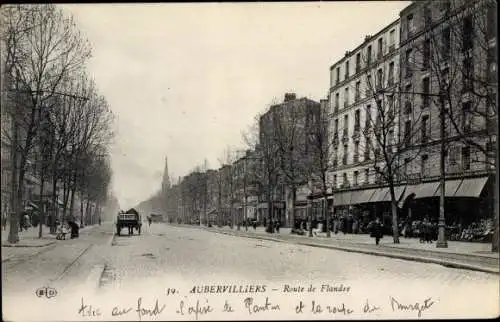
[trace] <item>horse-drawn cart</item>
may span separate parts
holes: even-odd
[[[116,229],[117,229],[116,233],[119,237],[122,229],[122,228],[127,227],[128,229],[129,235],[133,235],[133,231],[135,228],[140,236],[142,223],[141,216],[135,209],[132,208],[125,212],[120,211],[117,216],[116,225]]]

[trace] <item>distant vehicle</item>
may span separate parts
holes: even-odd
[[[133,235],[133,231],[135,228],[140,236],[141,231],[142,221],[141,216],[133,207],[125,212],[124,211],[120,211],[117,216],[116,221],[116,227],[117,231],[116,233],[119,237],[123,226],[128,228],[129,235]]]

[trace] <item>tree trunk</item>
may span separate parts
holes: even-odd
[[[69,196],[69,190],[67,180],[67,178],[66,177],[63,181],[63,212],[61,222],[62,225],[66,219],[67,212],[67,208]]]
[[[266,229],[268,233],[274,233],[273,218],[273,203],[274,199],[272,196],[271,189],[269,186],[268,193],[268,210],[267,208],[268,214],[268,220],[267,227]]]
[[[70,199],[69,216],[72,220],[76,219],[73,212],[74,211],[75,195],[75,188],[70,188],[71,195]]]
[[[289,215],[289,222],[291,226],[291,231],[294,231],[295,225],[295,212],[296,206],[295,208],[296,202],[296,195],[297,189],[295,185],[292,185],[291,189],[292,191],[292,203]]]
[[[90,201],[91,200],[87,199],[85,212],[85,216],[86,224],[89,225],[90,225]]]
[[[44,200],[43,201],[44,185],[45,183],[43,169],[41,172],[40,195],[40,199],[39,208],[40,206],[39,213],[39,226],[38,237],[41,238],[42,238],[42,229],[45,217]]]
[[[493,195],[494,211],[493,230],[494,228],[492,239],[492,252],[499,252],[500,237],[499,239],[499,226],[500,222],[499,215],[500,210],[499,207],[499,196],[500,192],[499,188],[500,184],[499,158],[499,152],[497,148],[495,155],[495,181],[494,188],[495,192]],[[497,126],[498,124],[498,118],[497,120]]]
[[[9,229],[8,242],[11,243],[17,243],[19,240],[19,229],[20,203],[18,199],[18,188],[23,185],[18,181],[19,177],[18,174],[18,155],[17,151],[18,143],[18,130],[17,121],[14,116],[13,121],[13,141],[11,145],[11,155],[12,165],[11,184],[12,188],[11,193],[11,212],[9,215],[9,219],[10,225]]]
[[[329,239],[331,237],[330,220],[330,214],[328,210],[328,206],[327,193],[325,189],[323,191],[323,218],[325,218],[326,222],[326,235]]]
[[[52,194],[52,201],[53,207],[52,212],[51,219],[49,222],[50,228],[50,232],[51,234],[55,234],[57,229],[56,224],[56,222],[58,215],[59,204],[57,196],[57,178],[56,169],[55,167],[53,171],[52,186],[53,189]]]
[[[84,200],[83,196],[80,200],[80,221],[82,228],[84,225]]]
[[[392,183],[389,188],[391,197],[391,201],[392,221],[393,241],[396,245],[400,243],[399,238],[398,216],[397,201],[395,197],[394,186]]]

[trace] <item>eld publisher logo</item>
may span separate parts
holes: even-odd
[[[36,290],[36,294],[38,297],[42,297],[44,296],[47,298],[51,298],[56,296],[57,294],[57,293],[56,289],[49,287],[43,287]]]

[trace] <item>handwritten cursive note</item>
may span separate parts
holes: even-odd
[[[393,313],[395,311],[414,311],[418,312],[418,317],[421,317],[423,311],[430,309],[434,303],[434,302],[431,297],[427,298],[423,302],[403,303],[400,301],[391,296],[390,297],[390,302]]]

